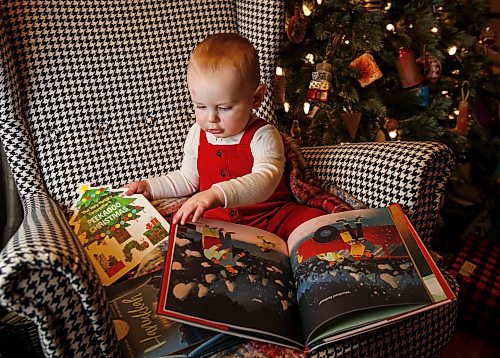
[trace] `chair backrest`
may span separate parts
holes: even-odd
[[[9,1],[1,3],[0,135],[22,198],[46,191],[66,213],[76,196],[79,183],[122,185],[130,181],[163,174],[179,166],[182,155],[183,140],[194,118],[185,79],[185,67],[190,53],[196,44],[210,34],[222,32],[238,32],[253,42],[260,55],[262,80],[269,88],[264,102],[257,114],[273,121],[272,86],[275,64],[283,28],[283,1],[241,0],[232,1],[216,0],[133,0],[89,1],[55,0],[51,1]]]

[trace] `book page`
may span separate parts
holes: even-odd
[[[72,207],[73,214],[69,222],[74,227],[74,231],[77,237],[95,268],[103,285],[107,286],[114,282],[140,263],[145,256],[163,241],[167,240],[170,230],[170,225],[142,194],[124,195],[128,188],[113,189],[109,186],[93,187],[83,184],[80,189],[80,195]]]
[[[176,232],[170,243],[166,261],[162,293],[159,312],[171,317],[202,326],[209,326],[215,329],[243,333],[246,337],[259,332],[272,337],[282,337],[291,342],[302,342],[300,323],[298,317],[293,280],[285,242],[278,237],[263,230],[231,223],[205,219],[201,219],[196,223],[176,226]],[[261,340],[263,334],[259,334]]]
[[[432,302],[424,286],[387,208],[377,209],[365,209],[327,215],[315,218],[301,225],[290,235],[289,242],[290,259],[295,277],[295,282],[304,332],[309,342],[319,330],[327,322],[352,312],[390,306],[427,304]]]

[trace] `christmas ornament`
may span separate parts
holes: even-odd
[[[442,66],[439,61],[432,57],[427,55],[425,49],[424,45],[423,56],[417,59],[416,61],[419,65],[424,76],[431,85],[437,83],[441,76],[442,72]]]
[[[459,104],[459,113],[457,117],[457,122],[454,131],[461,135],[466,137],[468,133],[468,123],[469,111],[468,98],[470,93],[469,88],[469,81],[463,81],[461,88],[461,95],[462,99]],[[465,90],[466,86],[467,88],[466,92]]]
[[[429,94],[430,90],[428,85],[423,85],[418,87],[413,90],[419,99],[419,103],[418,101],[419,106],[423,107],[427,107],[429,104]]]
[[[347,130],[352,140],[353,139],[354,139],[357,133],[362,113],[360,112],[346,112],[341,114],[342,119]]]
[[[283,105],[285,101],[286,85],[286,81],[285,72],[281,67],[277,67],[276,69],[274,85],[274,100],[275,104],[282,105]]]
[[[391,141],[395,140],[397,138],[397,134],[398,124],[397,120],[390,118],[386,118],[384,126],[377,132],[375,140],[376,142]]]
[[[403,88],[410,88],[415,87],[419,85],[423,82],[423,78],[416,62],[415,55],[412,49],[403,47],[399,49],[399,53],[397,61],[397,67],[401,82]]]
[[[294,11],[294,15],[290,18],[287,29],[287,34],[289,41],[295,44],[301,43],[305,37],[306,31],[306,27],[307,23],[305,17],[301,14],[300,9],[297,5]]]
[[[293,120],[291,129],[290,131],[291,137],[296,144],[298,146],[302,145],[301,130],[299,122],[297,119]]]
[[[477,122],[479,123],[484,127],[488,127],[492,126],[493,123],[492,116],[488,110],[488,109],[483,101],[476,101],[475,111],[476,117]]]
[[[332,58],[335,54],[337,50],[340,46],[342,42],[345,37],[345,33],[343,29],[338,29],[335,33],[331,35],[330,40],[327,47],[327,57]]]
[[[357,72],[357,79],[360,84],[363,88],[382,77],[382,73],[378,66],[373,57],[370,53],[364,53],[350,63],[350,66],[354,68]]]
[[[478,47],[483,53],[487,53],[490,48],[495,44],[497,37],[497,35],[495,31],[489,26],[484,29],[481,32],[479,36],[478,43]]]
[[[331,80],[332,80],[332,65],[326,62],[323,62],[316,65],[316,71],[312,73],[312,79],[310,82],[308,93],[308,100],[318,100],[323,102],[327,102],[329,98],[330,91],[332,86]]]
[[[385,4],[383,0],[363,0],[361,1],[363,10],[366,11],[370,12],[375,11],[381,11],[385,6]]]

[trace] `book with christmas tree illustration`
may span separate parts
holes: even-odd
[[[126,189],[113,189],[109,186],[93,187],[83,184],[80,188],[80,195],[71,208],[73,213],[69,222],[74,228],[75,233],[96,269],[102,284],[107,286],[116,281],[141,262],[144,257],[159,244],[169,236],[170,225],[157,211],[143,195],[137,194],[125,196]]]
[[[183,225],[173,225],[165,263],[158,313],[178,321],[231,334],[310,351],[330,342],[367,331],[399,319],[448,303],[456,298],[399,205],[394,204],[386,208],[365,209],[326,215],[312,219],[296,228],[285,243],[282,239],[266,231],[237,224],[205,219]]]

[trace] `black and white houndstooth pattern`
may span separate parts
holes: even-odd
[[[276,54],[283,33],[284,5],[281,0],[193,0],[123,0],[91,1],[55,0],[51,1],[4,1],[1,6],[0,135],[25,207],[25,219],[20,230],[0,255],[0,303],[33,319],[38,326],[46,356],[64,357],[69,356],[116,357],[117,347],[103,291],[93,270],[65,220],[68,208],[76,196],[77,183],[118,185],[141,178],[162,174],[179,166],[183,140],[193,120],[185,78],[185,66],[191,49],[207,35],[218,32],[240,32],[255,44],[260,55],[263,81],[272,89]],[[323,178],[331,179],[373,207],[405,197],[404,207],[414,210],[411,214],[415,221],[420,211],[426,215],[421,225],[425,228],[432,217],[427,214],[438,198],[426,199],[422,194],[432,190],[414,189],[423,184],[440,190],[443,182],[432,171],[444,169],[445,157],[433,157],[432,151],[416,151],[414,156],[421,155],[424,164],[416,163],[421,159],[403,157],[416,150],[413,144],[379,146],[371,143],[361,144],[352,151],[344,151],[344,146],[333,148],[320,156],[321,149],[307,149],[305,153]],[[258,115],[273,120],[272,94],[269,90]],[[385,165],[386,171],[376,172],[384,159],[392,163],[401,160],[401,165]],[[404,184],[397,184],[399,175],[409,180],[407,196]],[[375,165],[373,177],[366,173],[370,165]],[[451,311],[438,313],[451,318]],[[442,160],[443,165],[434,165],[433,160]],[[386,190],[393,185],[399,185],[395,191]],[[334,179],[326,172],[333,168]]]
[[[42,346],[47,356],[69,357],[77,356],[96,357],[104,355],[111,357],[118,356],[116,340],[110,317],[109,309],[104,298],[104,291],[92,267],[89,263],[82,248],[77,242],[60,208],[45,194],[35,195],[24,200],[25,212],[25,219],[19,230],[0,254],[0,286],[3,292],[0,296],[0,305],[21,313],[34,320],[37,325]]]
[[[283,15],[280,2],[206,0],[202,1],[135,1],[75,2],[58,0],[50,2],[4,2],[2,13],[9,49],[8,82],[23,83],[22,108],[3,114],[5,145],[10,147],[13,141],[24,144],[19,131],[22,117],[31,132],[35,152],[27,157],[25,149],[17,156],[7,147],[6,152],[11,162],[22,165],[22,169],[13,168],[22,196],[30,194],[34,179],[27,178],[38,170],[33,158],[37,159],[44,181],[50,195],[66,211],[77,195],[75,189],[80,182],[118,185],[140,178],[160,175],[180,165],[183,140],[194,119],[185,78],[185,67],[190,53],[196,44],[211,33],[239,31],[254,43],[260,55],[263,80],[271,89],[281,28],[265,26],[281,24]],[[270,90],[258,115],[270,118],[273,111]]]
[[[336,146],[304,148],[302,152],[308,163],[318,174],[321,179],[328,180],[357,197],[369,207],[379,207],[394,203],[400,204],[411,220],[423,240],[428,243],[434,231],[441,198],[447,180],[451,173],[454,163],[454,158],[450,149],[443,144],[432,142],[391,142],[373,143],[365,143],[345,144]]]
[[[47,356],[116,356],[116,344],[103,293],[98,280],[63,219],[76,195],[77,185],[82,182],[118,185],[137,179],[161,174],[179,166],[183,140],[194,119],[185,80],[185,66],[190,53],[197,43],[212,33],[238,31],[253,41],[260,55],[263,81],[271,88],[283,19],[283,4],[279,1],[172,0],[168,1],[69,1],[7,1],[1,5],[0,135],[25,207],[25,220],[21,229],[2,253],[0,264],[0,304],[27,315],[37,323]],[[258,115],[273,120],[272,92],[268,91]]]

